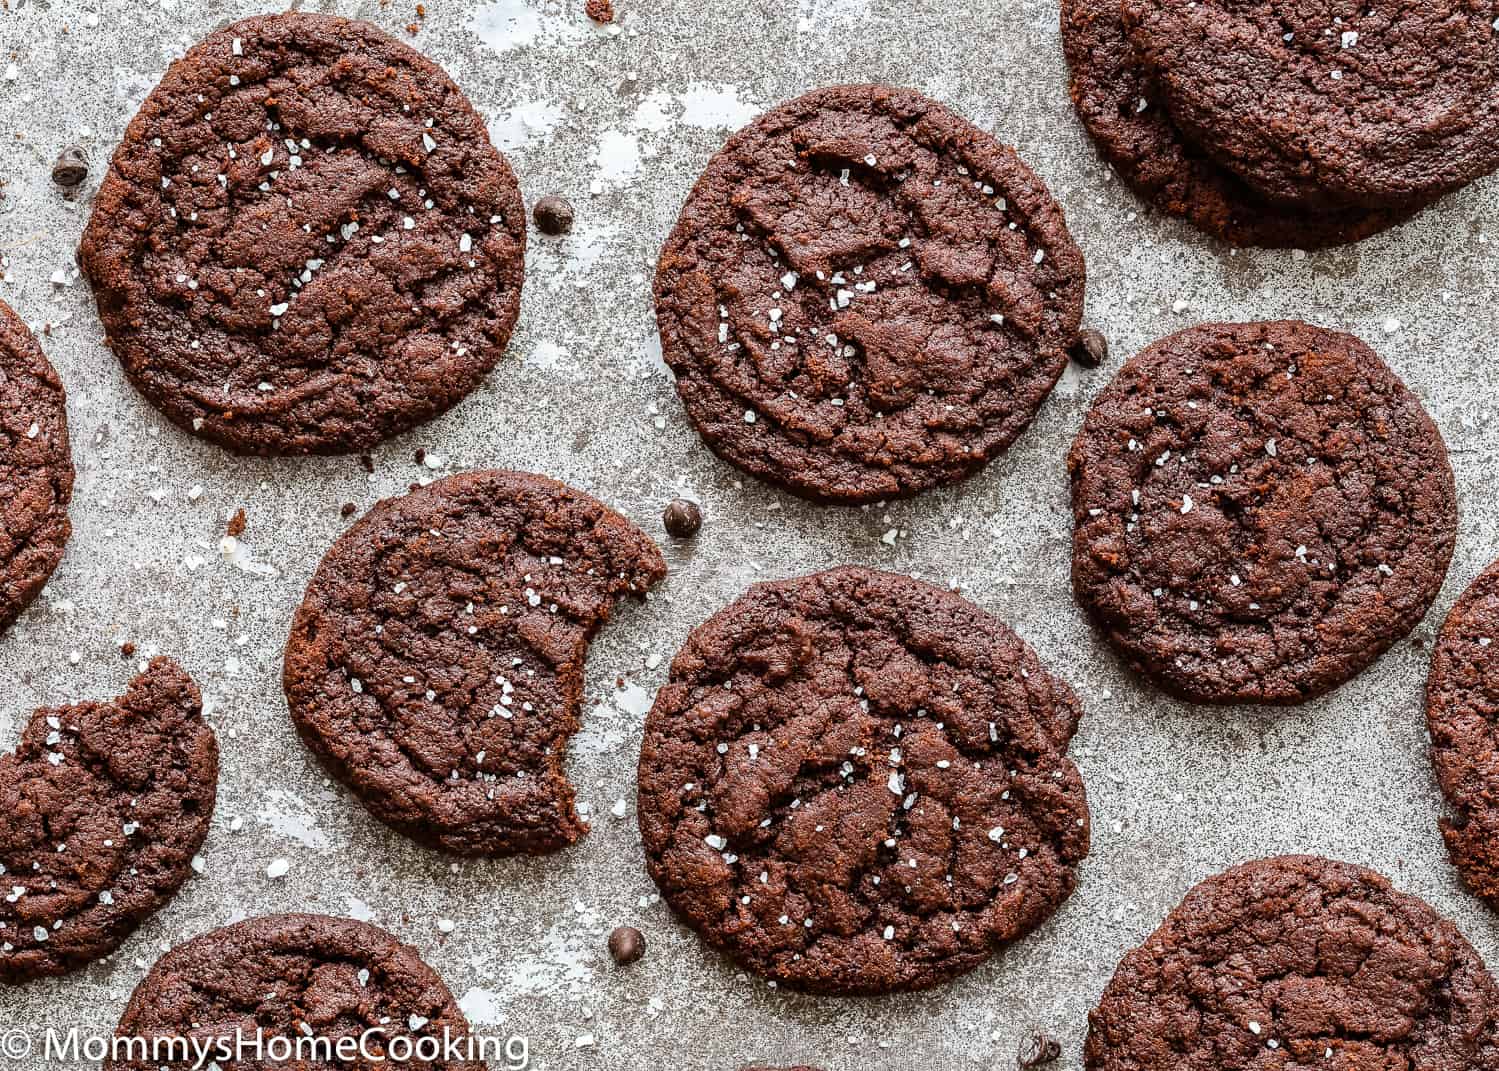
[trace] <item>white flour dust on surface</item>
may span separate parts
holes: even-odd
[[[581,17],[581,4],[564,7],[555,1],[542,4],[520,0],[491,0],[475,10],[470,18],[469,27],[487,47],[498,53],[503,53],[535,44],[556,45],[580,40],[589,32],[586,20]]]
[[[501,152],[519,151],[532,144],[545,144],[564,117],[564,108],[558,102],[539,99],[528,99],[515,105],[489,122],[488,129],[492,141]]]
[[[280,789],[271,789],[256,812],[256,819],[259,824],[308,848],[322,851],[330,846],[329,838],[317,825],[318,819],[312,808],[298,796],[291,792]]]
[[[694,81],[683,91],[652,90],[637,107],[633,124],[636,129],[653,132],[661,132],[676,124],[701,129],[737,130],[764,111],[760,105],[741,99],[739,87],[731,84]]]

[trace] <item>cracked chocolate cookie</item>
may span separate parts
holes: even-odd
[[[1377,208],[1427,202],[1499,167],[1499,43],[1494,26],[1499,9],[1491,0],[1381,0],[1343,7],[1320,0],[1124,0],[1122,9],[1131,38],[1168,99],[1172,117],[1190,138],[1268,197],[1310,206],[1351,204]]]
[[[1457,514],[1453,473],[1439,432],[1416,398],[1372,351],[1355,337],[1294,321],[1199,325],[1158,341],[1128,362],[1096,401],[1069,453],[1074,531],[1072,574],[1075,596],[1130,665],[1179,698],[1205,703],[1298,703],[1333,689],[1369,665],[1422,618],[1442,584],[1455,542]]]
[[[286,1058],[277,1059],[273,1039],[296,1039],[308,1049],[291,1063],[300,1068],[374,1068],[406,1066],[423,1071],[485,1071],[483,1060],[455,1058],[439,1046],[448,1038],[461,1056],[473,1040],[470,1027],[445,984],[413,949],[374,925],[320,915],[281,915],[255,918],[208,932],[171,950],[156,963],[132,994],[115,1033],[118,1038],[184,1037],[204,1047],[209,1059],[240,1071],[275,1071],[289,1066]],[[102,1071],[184,1071],[203,1064],[193,1056],[169,1063],[125,1057],[105,1060]],[[252,1045],[260,1031],[265,1058],[231,1059],[219,1045],[234,1045],[236,1030]],[[329,1058],[341,1043],[355,1058]]]
[[[445,73],[425,57],[363,22],[300,12],[248,18],[210,36],[173,64],[128,127],[99,192],[78,256],[94,290],[110,345],[138,390],[177,424],[236,451],[262,455],[348,452],[363,449],[447,410],[477,386],[503,352],[518,314],[525,247],[524,210],[515,177],[488,140],[484,122]]]
[[[1064,368],[1080,324],[1084,291],[1084,262],[1048,189],[1012,151],[938,103],[909,90],[866,84],[821,89],[780,105],[733,136],[710,162],[692,191],[658,261],[654,295],[663,351],[690,419],[713,451],[741,469],[810,499],[851,504],[904,496],[963,478],[1006,449],[1031,421]]]
[[[517,472],[481,471],[456,475],[377,505],[332,546],[309,583],[286,646],[283,687],[300,735],[333,775],[352,789],[377,818],[422,843],[465,855],[548,853],[572,843],[588,829],[575,813],[563,766],[566,743],[578,727],[587,643],[623,595],[643,596],[667,571],[659,550],[639,529],[601,503],[554,480]]]
[[[1499,563],[1494,563],[1475,579],[1450,611],[1436,643],[1426,693],[1426,711],[1435,772],[1451,814],[1439,823],[1453,862],[1460,870],[1472,891],[1499,909],[1499,632]]]
[[[71,532],[68,511],[75,475],[70,452],[64,387],[27,326],[9,306],[0,301],[0,630],[7,629],[37,596],[60,561]]]
[[[1330,1071],[1492,1071],[1499,1066],[1499,990],[1479,955],[1455,927],[1420,900],[1394,890],[1386,879],[1368,869],[1310,856],[1284,856],[1238,866],[1196,885],[1149,939],[1122,960],[1091,1018],[1085,1053],[1086,1071],[1247,1071],[1314,1068]]]
[[[216,798],[218,753],[214,734],[201,718],[201,697],[195,684],[173,661],[157,657],[119,699],[34,712],[16,751],[0,760],[0,982],[15,983],[66,972],[111,953],[150,915],[163,906],[190,877],[192,860],[206,837]]]
[[[755,587],[690,634],[647,718],[639,768],[638,816],[649,873],[679,916],[709,942],[752,971],[798,989],[841,994],[877,993],[930,987],[976,967],[998,947],[1033,930],[1070,895],[1089,842],[1089,816],[1081,777],[1064,752],[1079,710],[1069,687],[1042,668],[1029,648],[1003,625],[958,596],[903,576],[850,567]]]
[[[1204,232],[1237,246],[1314,249],[1358,241],[1407,219],[1415,209],[1307,208],[1277,204],[1264,197],[1185,138],[1172,119],[1156,81],[1142,63],[1124,28],[1118,0],[1063,0],[1061,33],[1071,74],[1070,94],[1080,118],[1104,158],[1127,184],[1160,212],[1183,218]]]

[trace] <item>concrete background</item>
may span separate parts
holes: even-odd
[[[303,7],[368,18],[440,61],[474,101],[518,173],[528,203],[555,190],[575,201],[579,225],[566,240],[533,234],[523,311],[509,354],[485,385],[448,415],[377,451],[373,476],[352,459],[243,461],[180,433],[132,392],[110,354],[72,258],[100,173],[124,126],[172,57],[230,18],[277,9],[249,0],[0,0],[0,295],[34,325],[68,387],[78,478],[72,545],[45,594],[0,644],[0,748],[35,706],[118,694],[133,671],[118,643],[176,656],[203,686],[224,753],[219,805],[199,876],[104,965],[0,995],[3,1026],[111,1029],[131,989],[164,948],[243,915],[302,909],[367,916],[420,948],[487,1035],[526,1034],[537,1068],[731,1069],[751,1060],[904,1071],[1011,1068],[1020,1035],[1041,1027],[1063,1039],[1061,1068],[1078,1069],[1086,1018],[1120,956],[1152,930],[1192,883],[1237,861],[1290,850],[1326,853],[1375,867],[1454,918],[1490,961],[1499,963],[1499,924],[1458,882],[1441,845],[1420,700],[1431,637],[1458,592],[1495,554],[1495,259],[1488,239],[1499,182],[1478,183],[1395,232],[1331,253],[1233,252],[1147,210],[1102,168],[1068,105],[1054,0],[750,0],[619,0],[619,32],[590,27],[577,0],[429,0],[416,37],[414,0],[304,0]],[[634,770],[643,715],[685,633],[752,582],[847,561],[948,581],[1014,627],[1079,691],[1088,713],[1073,749],[1090,791],[1096,839],[1077,894],[1039,933],[957,982],[927,994],[858,1001],[793,996],[741,975],[671,920],[644,871],[633,818]],[[818,509],[740,476],[704,450],[684,418],[655,344],[648,282],[653,258],[694,178],[730,130],[771,104],[820,84],[878,79],[921,88],[1016,146],[1061,199],[1089,265],[1088,320],[1111,336],[1114,356],[1095,373],[1070,369],[1036,423],[1009,454],[967,484],[886,508]],[[1091,633],[1069,594],[1065,451],[1090,401],[1125,357],[1156,337],[1200,320],[1284,317],[1353,331],[1372,343],[1426,403],[1450,444],[1461,497],[1461,537],[1448,581],[1429,619],[1370,671],[1324,700],[1294,710],[1206,709],[1177,704],[1132,678]],[[663,541],[673,572],[650,605],[626,607],[593,646],[587,706],[569,768],[596,817],[592,834],[551,859],[455,863],[389,833],[321,775],[291,730],[278,683],[283,638],[302,589],[352,500],[362,509],[424,476],[499,464],[548,473],[604,498]],[[54,155],[73,140],[87,146],[95,167],[78,201],[66,201],[47,179]],[[683,492],[702,500],[707,523],[694,545],[665,542],[659,512]],[[625,971],[609,962],[603,937],[615,923],[639,925],[651,944],[645,960]],[[227,562],[218,549],[226,518],[246,509],[245,554]],[[3,1066],[32,1071],[49,1065],[36,1055]],[[290,864],[278,881],[264,871],[277,858]]]

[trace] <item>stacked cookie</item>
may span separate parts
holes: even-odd
[[[1062,27],[1075,106],[1103,155],[1132,187],[1158,208],[1236,245],[1313,248],[1355,241],[1381,230],[1499,167],[1499,68],[1492,5],[1433,0],[1416,5],[1372,2],[1335,14],[1330,6],[1273,0],[1063,0]]]

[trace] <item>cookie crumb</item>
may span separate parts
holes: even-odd
[[[603,24],[613,23],[615,16],[612,0],[586,0],[585,11],[587,17],[596,22]]]
[[[247,520],[245,510],[240,507],[229,521],[226,527],[226,535],[237,538],[243,534],[247,526]]]

